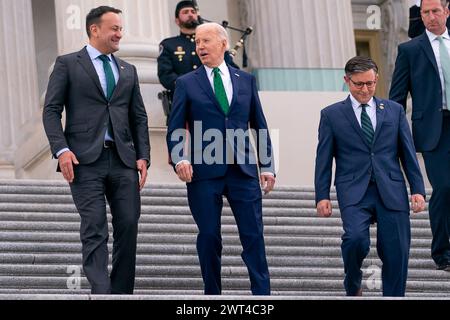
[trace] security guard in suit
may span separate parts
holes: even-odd
[[[180,35],[165,39],[160,44],[160,54],[157,60],[158,64],[158,75],[160,82],[167,91],[162,92],[159,97],[163,102],[164,111],[168,119],[170,112],[170,107],[175,86],[175,82],[178,77],[191,71],[195,70],[202,65],[200,60],[196,53],[195,30],[199,23],[198,14],[192,1],[181,1],[176,5],[175,16],[175,21],[180,29]],[[235,68],[240,68],[234,63],[230,54],[226,51],[225,56],[225,62]]]
[[[414,38],[420,35],[425,31],[425,27],[421,17],[421,11],[420,7],[421,3],[421,0],[416,0],[416,4],[410,7],[409,10],[409,22],[408,35],[410,38]],[[447,20],[446,24],[448,29],[450,29],[450,19],[447,19]],[[450,4],[448,4],[448,5],[450,9]]]

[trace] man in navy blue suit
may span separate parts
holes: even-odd
[[[374,97],[378,75],[378,67],[369,57],[354,57],[347,62],[345,69],[345,79],[350,91],[349,97],[322,110],[319,128],[319,140],[317,150],[315,173],[315,186],[317,210],[319,216],[328,217],[332,214],[330,192],[333,158],[335,159],[335,184],[344,232],[341,245],[345,275],[344,286],[348,296],[357,296],[362,294],[362,277],[361,266],[370,249],[370,224],[377,221],[377,251],[382,263],[382,284],[384,296],[404,296],[406,287],[408,261],[410,244],[410,229],[408,196],[404,177],[400,166],[400,162],[410,183],[412,209],[417,213],[425,208],[425,190],[412,139],[403,108],[395,102]]]
[[[390,93],[390,99],[400,103],[406,110],[408,93],[412,96],[412,130],[416,150],[422,153],[428,178],[434,191],[429,203],[429,217],[433,238],[431,248],[431,255],[436,265],[436,269],[450,271],[450,141],[450,37],[446,25],[449,12],[447,1],[443,0],[423,0],[421,4],[421,14],[426,30],[423,34],[405,43],[399,45],[397,58]]]
[[[196,28],[196,51],[203,64],[200,68],[177,79],[172,111],[169,121],[167,137],[168,148],[176,173],[181,180],[187,183],[188,201],[194,219],[198,227],[197,247],[204,284],[204,294],[214,295],[221,294],[221,253],[222,249],[221,226],[222,196],[226,196],[236,220],[243,249],[242,256],[249,272],[252,294],[257,295],[270,295],[269,271],[266,259],[263,232],[262,209],[262,190],[266,194],[272,190],[275,183],[274,164],[267,125],[258,95],[255,78],[251,75],[227,65],[224,61],[224,54],[229,46],[227,33],[223,27],[215,23],[205,23]],[[257,139],[257,155],[253,150],[249,138],[251,134],[249,129],[253,129]]]

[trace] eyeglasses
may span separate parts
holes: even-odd
[[[375,80],[376,81],[360,82],[354,82],[350,77],[349,79],[357,89],[362,89],[366,84],[367,88],[372,88],[376,85],[377,81]]]

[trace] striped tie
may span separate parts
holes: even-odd
[[[362,104],[361,107],[362,107],[361,118],[361,126],[364,136],[369,144],[370,145],[372,145],[374,136],[374,130],[369,116],[366,111],[366,109],[369,105],[366,104]]]

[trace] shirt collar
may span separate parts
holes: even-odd
[[[350,98],[352,105],[352,106],[355,111],[361,106],[361,103],[359,102],[350,94]],[[372,97],[367,104],[370,108],[372,107],[376,107],[376,103],[373,97]]]
[[[95,60],[96,59],[100,56],[103,55],[100,51],[91,45],[89,44],[87,44],[86,49],[88,53],[89,57],[90,55],[91,60]],[[110,59],[108,60],[112,61],[112,56],[113,55],[109,54],[107,55],[106,56]]]
[[[222,75],[225,75],[229,73],[228,67],[227,66],[224,60],[218,67]],[[206,66],[204,66],[208,75],[213,75],[213,68],[211,68],[205,65]]]
[[[439,37],[439,35],[436,35],[428,30],[429,29],[426,29],[426,33],[431,43]],[[450,40],[450,38],[449,33],[447,27],[445,31],[441,36],[445,39]]]

